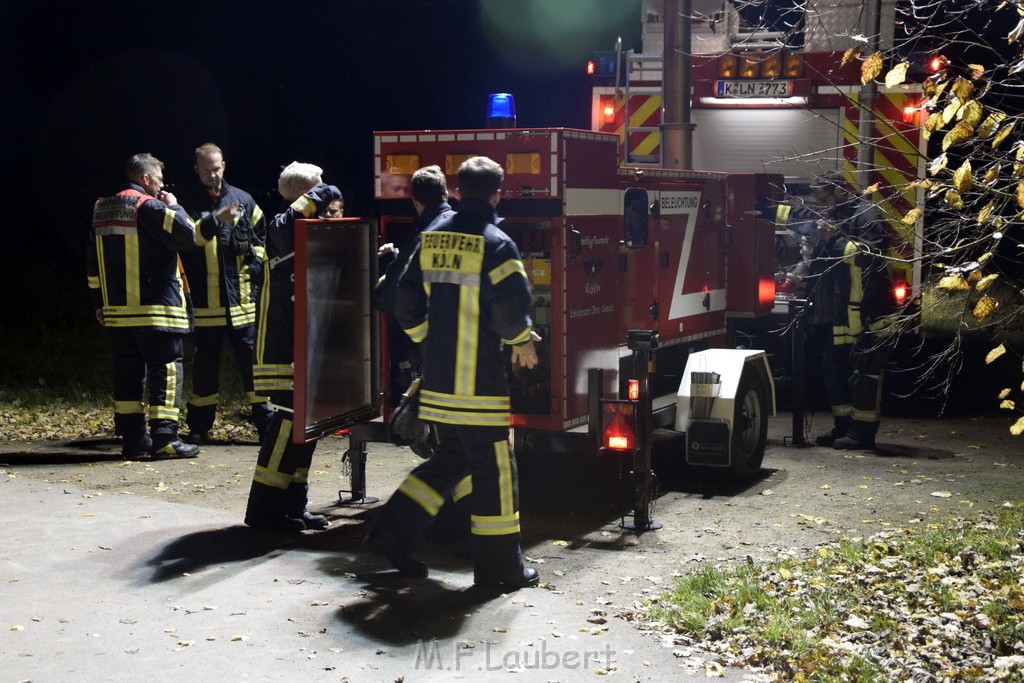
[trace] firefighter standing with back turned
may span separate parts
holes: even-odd
[[[814,315],[832,326],[825,350],[824,379],[834,421],[833,430],[816,438],[817,445],[844,450],[873,450],[881,416],[881,398],[885,366],[892,342],[879,334],[885,316],[893,312],[895,307],[884,256],[888,244],[887,229],[879,211],[871,202],[850,192],[841,174],[830,171],[814,181],[811,187],[815,199],[823,205],[824,220],[819,222],[819,238],[812,267],[812,276],[816,275],[810,299],[818,310]]]
[[[220,360],[225,336],[231,345],[251,410],[251,419],[261,441],[271,415],[265,397],[255,394],[253,381],[253,360],[258,284],[261,280],[265,250],[266,225],[263,213],[250,194],[227,183],[224,177],[225,164],[221,149],[210,142],[196,149],[194,169],[204,188],[203,197],[190,206],[206,208],[193,215],[197,220],[224,206],[235,204],[239,211],[233,223],[218,224],[218,234],[201,249],[183,253],[182,260],[190,285],[195,321],[192,339],[195,350],[192,367],[192,397],[187,406],[186,423],[191,431],[182,440],[194,444],[210,444],[210,432],[214,424],[219,400]]]
[[[419,412],[420,419],[434,423],[439,441],[434,456],[414,468],[382,509],[365,543],[371,550],[386,557],[405,577],[426,577],[428,566],[412,557],[411,552],[468,466],[473,484],[471,528],[475,585],[488,587],[517,588],[538,585],[538,571],[525,567],[520,542],[516,461],[509,445],[510,401],[503,344],[512,345],[512,362],[531,368],[538,362],[528,309],[531,302],[529,283],[515,243],[495,225],[503,168],[487,157],[472,157],[458,168],[460,203],[458,213],[438,221],[422,233],[396,293],[395,315],[412,340],[424,343],[424,373]]]
[[[267,224],[267,261],[260,295],[256,345],[255,388],[257,392],[269,394],[272,413],[266,434],[261,445],[248,501],[245,522],[250,527],[268,531],[297,532],[307,529],[324,530],[328,525],[327,517],[307,512],[308,473],[316,443],[296,444],[292,442],[293,419],[294,251],[295,219],[317,217],[332,200],[342,195],[337,187],[322,182],[322,169],[312,164],[293,162],[283,169],[278,182],[279,192],[290,205]]]
[[[195,225],[173,195],[164,190],[163,163],[148,153],[134,155],[125,165],[129,186],[114,196],[97,199],[92,218],[92,237],[88,246],[88,285],[98,321],[110,330],[113,344],[114,378],[114,431],[122,437],[122,456],[126,459],[194,458],[200,449],[177,438],[182,381],[183,337],[191,326],[177,252],[189,250],[208,239],[201,234],[197,237]],[[234,212],[229,206],[216,216],[222,220],[230,220]],[[144,401],[147,384],[149,397],[147,435],[147,409]]]

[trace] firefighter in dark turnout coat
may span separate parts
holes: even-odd
[[[112,332],[114,367],[114,431],[123,438],[122,455],[127,459],[142,458],[196,457],[199,448],[182,442],[177,437],[182,380],[182,337],[191,329],[185,289],[177,252],[189,250],[207,238],[196,234],[195,225],[173,195],[163,190],[163,163],[148,153],[132,156],[125,168],[130,185],[116,195],[97,200],[93,211],[92,236],[88,246],[88,284],[98,320]],[[144,393],[147,384],[149,389],[147,410]]]
[[[427,567],[409,554],[469,466],[472,479],[471,525],[474,580],[476,585],[518,588],[538,584],[538,571],[525,567],[521,553],[516,463],[508,441],[510,401],[503,344],[512,346],[512,362],[531,367],[538,362],[528,310],[532,296],[516,244],[494,224],[503,173],[501,166],[486,157],[474,157],[461,164],[458,173],[461,201],[457,214],[435,222],[421,235],[396,294],[395,310],[398,320],[412,340],[424,343],[424,364],[419,413],[421,419],[435,424],[438,442],[434,455],[412,470],[381,511],[366,543],[372,550],[385,556],[405,576],[427,576]]]
[[[292,444],[293,413],[294,257],[294,228],[296,219],[317,217],[332,200],[341,196],[339,189],[321,182],[322,169],[312,164],[294,162],[283,169],[279,181],[279,192],[291,205],[267,224],[267,260],[260,295],[256,338],[255,391],[269,395],[272,414],[260,450],[248,501],[245,523],[251,527],[265,530],[298,532],[307,529],[324,529],[329,525],[326,517],[309,513],[306,509],[308,492],[308,473],[316,443]]]
[[[220,358],[225,336],[231,346],[251,411],[251,418],[261,440],[270,416],[265,397],[255,394],[253,380],[253,361],[258,285],[261,279],[265,256],[266,222],[262,211],[249,193],[228,184],[224,179],[225,164],[221,150],[208,142],[195,151],[195,170],[204,187],[203,196],[190,206],[197,221],[224,206],[236,205],[239,212],[232,224],[217,224],[218,232],[203,248],[182,253],[182,261],[190,284],[195,326],[192,339],[195,350],[192,367],[192,396],[187,405],[186,423],[191,432],[183,438],[187,442],[197,444],[209,442],[219,400]]]
[[[394,304],[399,281],[409,262],[419,234],[437,219],[448,217],[454,213],[449,203],[446,181],[443,171],[436,165],[417,169],[411,176],[410,189],[416,216],[412,224],[413,232],[399,246],[389,243],[381,246],[380,255],[382,275],[373,290],[373,305],[379,311],[389,316],[388,346],[390,363],[389,374],[390,383],[389,396],[398,397],[409,387],[414,377],[420,375],[422,366],[420,345],[412,342],[404,332],[399,329],[393,332],[395,311]]]
[[[819,241],[811,267],[818,280],[812,286],[811,300],[818,311],[816,315],[832,327],[825,352],[824,375],[826,390],[834,421],[833,430],[816,438],[817,444],[844,450],[873,449],[880,422],[884,368],[891,349],[891,341],[880,334],[884,317],[895,310],[884,254],[888,247],[888,232],[878,208],[865,199],[850,193],[841,175],[829,172],[811,185],[815,198],[825,206],[825,219],[819,223]]]

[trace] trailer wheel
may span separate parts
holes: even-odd
[[[754,474],[760,469],[765,451],[768,425],[768,395],[763,376],[756,368],[748,366],[743,371],[739,385],[734,412],[731,448],[732,454],[731,473],[738,477],[748,477]]]

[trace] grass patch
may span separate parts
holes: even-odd
[[[788,559],[764,565],[748,564],[731,568],[702,567],[678,582],[675,589],[645,604],[645,617],[684,641],[720,654],[732,664],[759,666],[786,679],[824,681],[954,680],[1024,680],[1024,516],[1024,502],[1008,503],[975,519],[954,518],[946,522],[885,531],[867,539],[845,540],[821,546],[809,557],[799,560]]]
[[[113,436],[112,397],[113,393],[111,345],[107,331],[92,320],[70,320],[59,326],[50,323],[28,322],[0,337],[0,440],[65,439]],[[238,370],[229,347],[226,343],[221,359],[221,400],[213,438],[251,440],[255,438],[255,431],[249,423],[249,409]],[[190,385],[192,347],[186,338],[184,359],[185,391],[182,403],[183,418]]]

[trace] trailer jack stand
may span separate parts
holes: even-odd
[[[637,508],[632,516],[625,514],[621,517],[619,527],[621,529],[634,532],[638,534],[646,531],[650,531],[660,529],[663,525],[650,519],[650,514],[653,509],[653,498],[658,494],[658,484],[657,477],[653,472],[648,471],[649,478],[648,485],[648,489],[651,498],[641,515],[639,503],[637,503]],[[641,472],[633,472],[634,482],[638,476],[642,476]],[[633,521],[626,521],[628,517]]]
[[[632,377],[639,380],[638,394],[636,400],[637,420],[637,440],[631,475],[633,480],[634,496],[633,523],[628,525],[623,516],[620,528],[640,533],[661,528],[662,524],[652,521],[650,517],[656,478],[651,468],[652,456],[652,434],[653,428],[652,411],[651,378],[654,367],[655,352],[658,346],[659,334],[652,330],[629,330],[627,334],[627,346],[632,352]]]
[[[339,490],[337,506],[348,506],[372,504],[379,501],[379,497],[366,497],[366,472],[367,450],[366,443],[371,442],[381,442],[387,440],[387,425],[379,422],[371,422],[352,426],[349,437],[349,447],[341,459],[350,468],[350,480],[351,490]],[[347,499],[344,494],[351,494]]]

